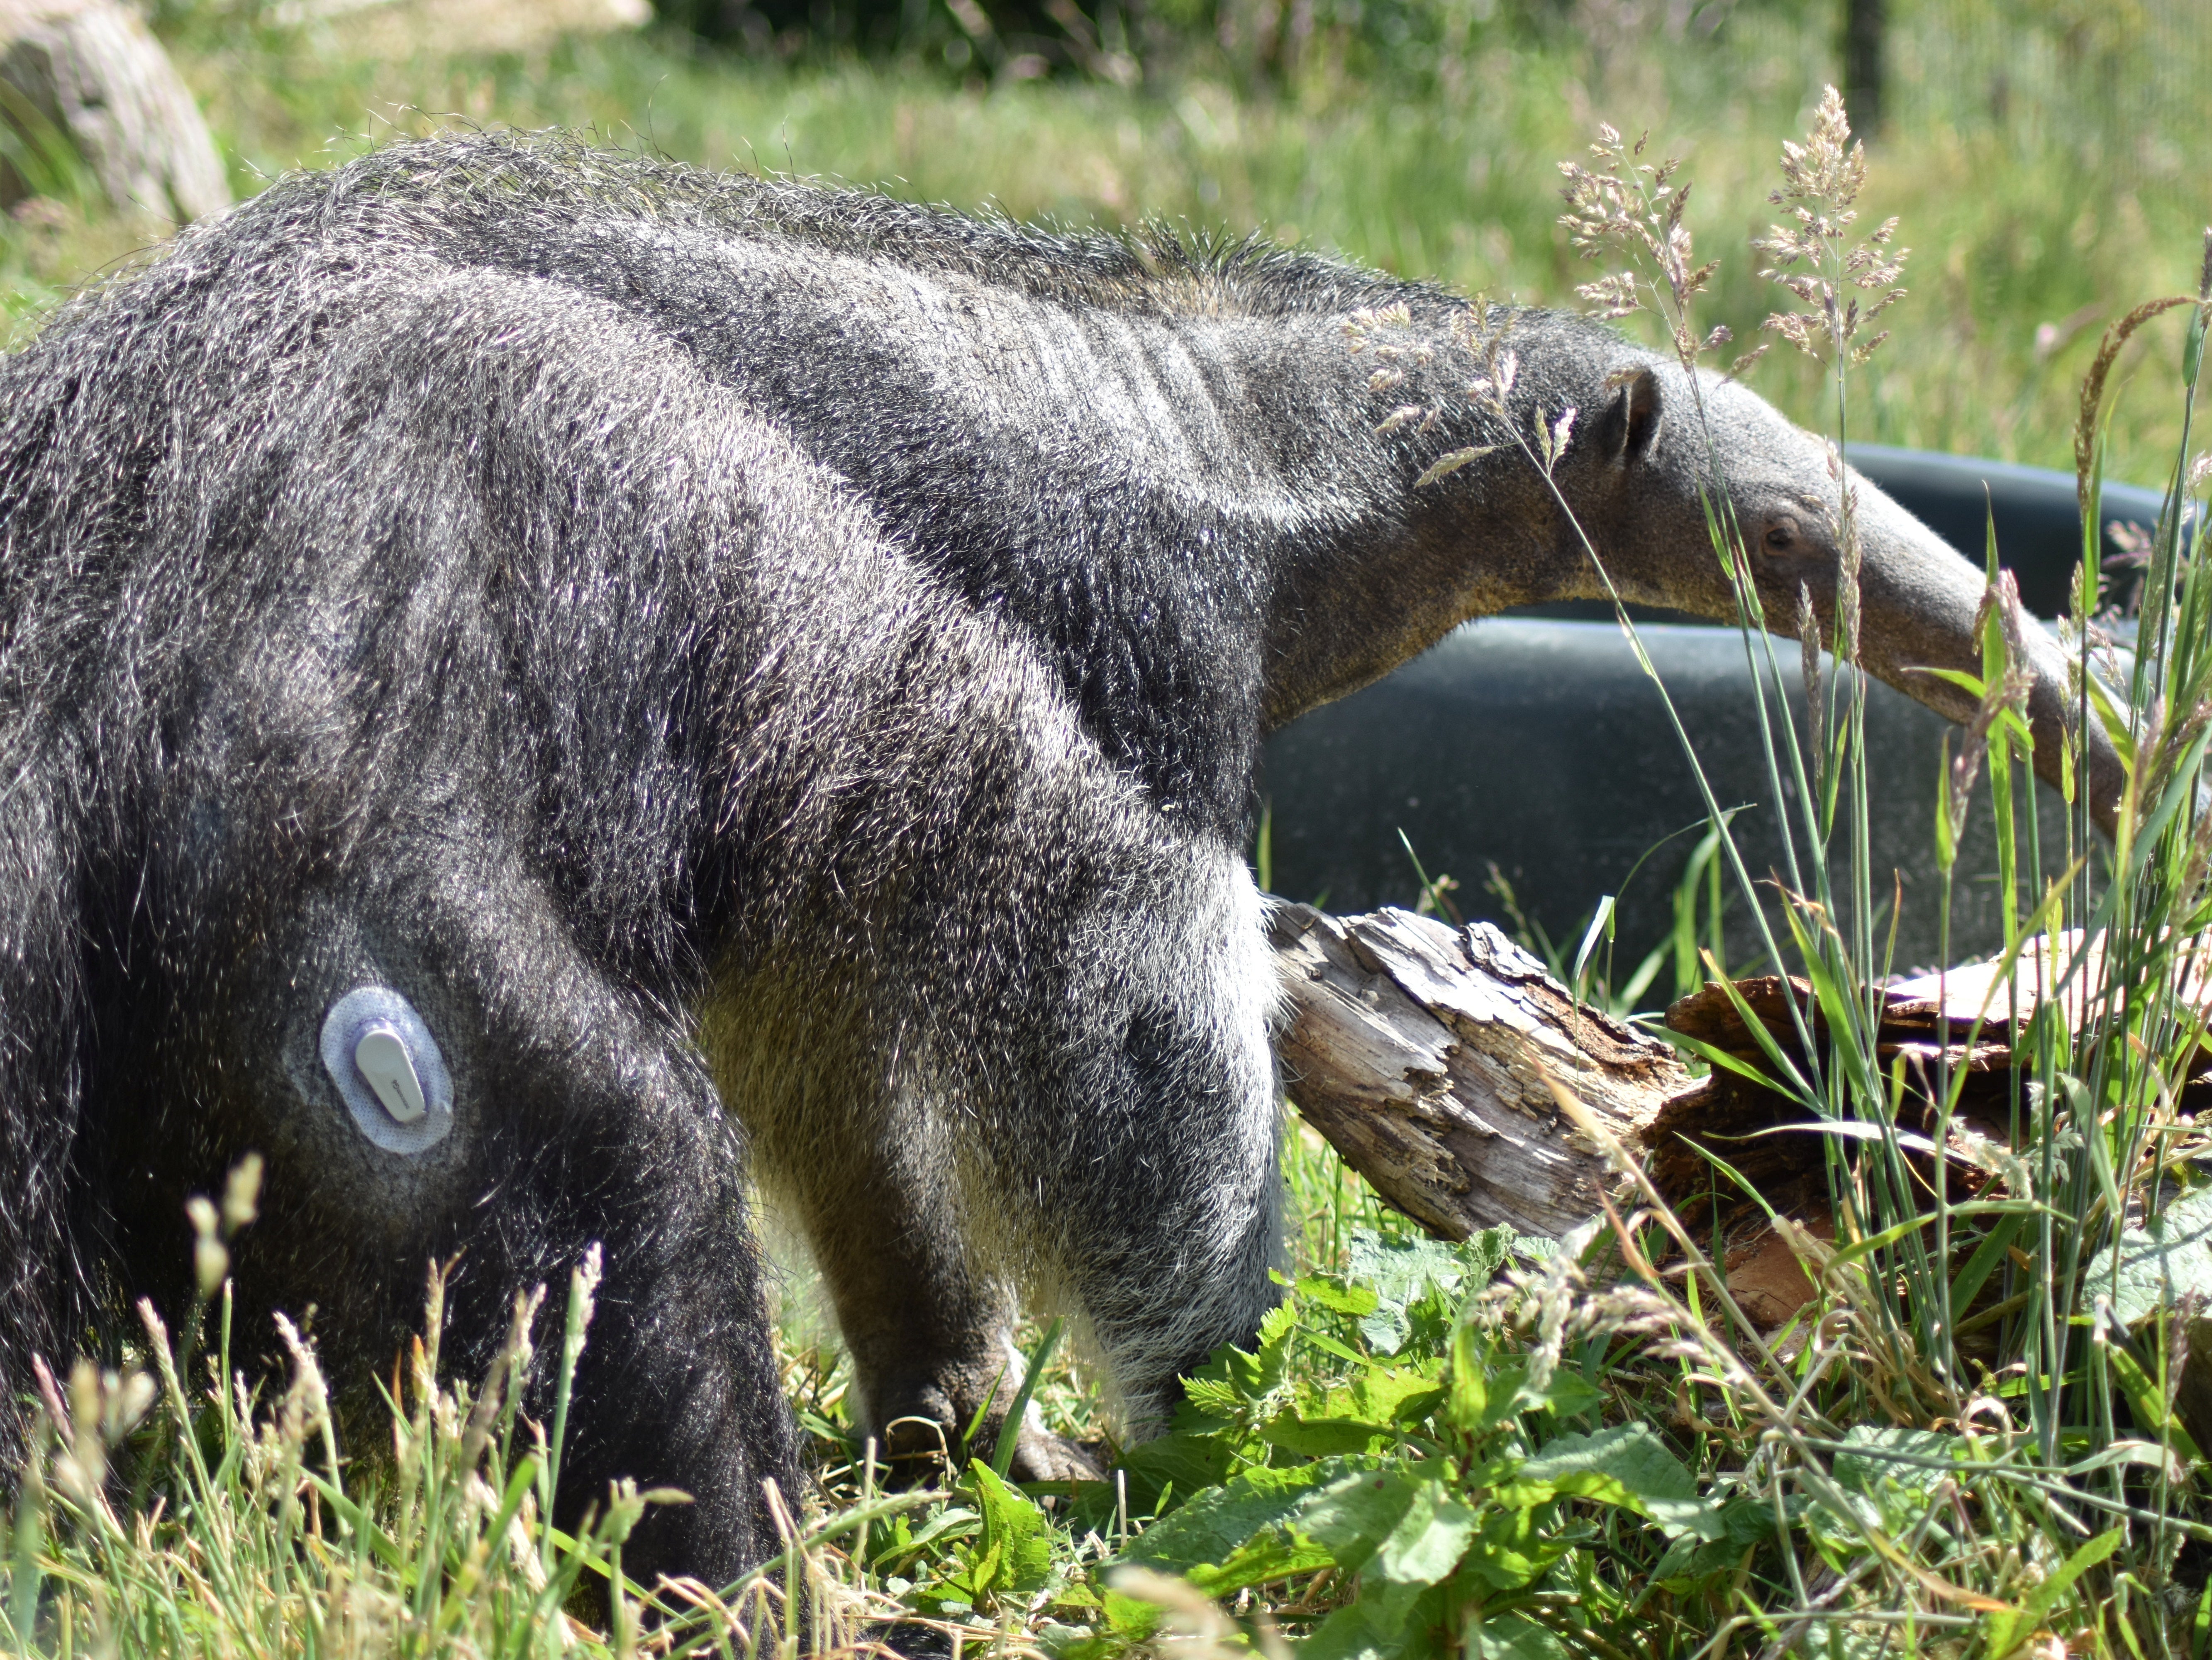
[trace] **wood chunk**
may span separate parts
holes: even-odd
[[[1811,1275],[1778,1230],[1764,1223],[1757,1231],[1730,1251],[1723,1265],[1727,1286],[1741,1308],[1761,1329],[1771,1331],[1781,1326],[1814,1298],[1815,1288]],[[1834,1225],[1824,1203],[1805,1225],[1807,1231],[1826,1244],[1834,1243]]]
[[[1709,982],[1699,990],[1679,1000],[1667,1011],[1667,1024],[1672,1030],[1735,1053],[1757,1054],[1757,1047],[1726,988],[1716,982]],[[1808,983],[1766,975],[1735,982],[1735,991],[1753,1014],[1773,1032],[1788,1034],[1793,1031],[1791,1004],[1804,1007],[1812,998]]]
[[[1668,1098],[1692,1082],[1671,1049],[1575,1001],[1536,960],[1486,923],[1461,928],[1395,909],[1342,919],[1294,904],[1276,910],[1271,929],[1291,1015],[1279,1042],[1287,1091],[1304,1114],[1387,1201],[1443,1238],[1457,1239],[1493,1225],[1553,1237],[1595,1215],[1607,1174],[1603,1157],[1559,1112],[1547,1077],[1573,1091],[1600,1122],[1632,1146]]]
[[[1550,1083],[1568,1088],[1624,1146],[1644,1152],[1648,1173],[1662,1196],[1736,1247],[1765,1229],[1767,1208],[1808,1222],[1825,1214],[1829,1142],[1813,1114],[1787,1093],[1725,1069],[1693,1079],[1670,1047],[1577,1003],[1538,961],[1487,923],[1459,927],[1395,909],[1344,918],[1291,904],[1275,910],[1270,925],[1290,1016],[1278,1043],[1287,1091],[1304,1114],[1385,1200],[1441,1237],[1457,1239],[1492,1225],[1554,1237],[1595,1214],[1610,1177],[1602,1154],[1560,1114]],[[1962,970],[1955,978],[1978,1006],[1940,1006],[1925,986],[1891,991],[1876,1037],[1881,1061],[1906,1067],[1901,1128],[1923,1137],[1935,1132],[1936,1080],[1945,1065],[1965,1073],[1954,1128],[2002,1140],[2009,1117],[2013,1022],[1978,1019],[1989,979]],[[1711,984],[1670,1008],[1668,1025],[1765,1072],[1769,1064],[1734,999]],[[1738,983],[1737,995],[1786,1055],[1797,1051],[1796,1007],[1809,1008],[1805,982],[1765,976]],[[1946,1165],[1962,1197],[1986,1179],[1960,1162]],[[1924,1181],[1936,1179],[1933,1157],[1914,1155]],[[1777,1267],[1778,1283],[1794,1295],[1796,1281]]]

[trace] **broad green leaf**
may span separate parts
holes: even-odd
[[[1506,1263],[1517,1246],[1530,1243],[1509,1227],[1498,1226],[1480,1231],[1458,1244],[1456,1250],[1472,1279],[1486,1284]]]
[[[1451,1338],[1448,1414],[1451,1423],[1462,1429],[1474,1430],[1491,1418],[1492,1389],[1488,1370],[1489,1355],[1481,1334],[1474,1321],[1462,1320],[1456,1323]]]
[[[1124,1476],[1133,1515],[1142,1516],[1156,1511],[1170,1487],[1176,1494],[1190,1495],[1214,1487],[1226,1479],[1236,1462],[1236,1448],[1224,1438],[1199,1431],[1182,1429],[1125,1450],[1118,1466]]]
[[[1320,1331],[1308,1328],[1302,1330],[1303,1340],[1312,1347],[1356,1365],[1365,1367],[1379,1365],[1371,1356],[1363,1354]]]
[[[1130,1560],[1162,1571],[1183,1574],[1216,1595],[1285,1574],[1331,1565],[1336,1560],[1327,1546],[1287,1531],[1317,1493],[1349,1477],[1371,1480],[1370,1462],[1334,1458],[1294,1469],[1255,1468],[1198,1493],[1179,1509],[1147,1529],[1131,1548]],[[1239,1572],[1249,1571],[1254,1577],[1229,1583]]]
[[[1194,1402],[1203,1396],[1242,1403],[1259,1400],[1281,1386],[1287,1377],[1291,1343],[1298,1332],[1296,1304],[1287,1301],[1269,1310],[1261,1321],[1254,1350],[1249,1353],[1231,1344],[1222,1345],[1189,1379],[1191,1398]]]
[[[1020,1594],[1039,1590],[1050,1577],[1052,1552],[1049,1524],[1038,1507],[980,1460],[971,1461],[969,1484],[975,1494],[982,1523],[981,1552],[970,1584],[976,1591]]]
[[[1335,1312],[1357,1316],[1372,1313],[1379,1302],[1376,1291],[1366,1286],[1343,1286],[1323,1275],[1308,1275],[1298,1280],[1295,1288],[1298,1297]]]
[[[1932,1495],[1946,1472],[1926,1463],[1882,1456],[1886,1453],[1903,1453],[1916,1460],[1959,1460],[1966,1454],[1965,1444],[1959,1436],[1908,1428],[1860,1425],[1852,1427],[1843,1438],[1850,1450],[1836,1453],[1832,1468],[1832,1479],[1844,1489],[1874,1496],[1886,1481],[1923,1501]]]
[[[1572,1434],[1555,1438],[1522,1465],[1518,1477],[1523,1482],[1547,1483],[1560,1493],[1620,1505],[1648,1518],[1670,1536],[1687,1530],[1705,1538],[1717,1537],[1722,1527],[1715,1506],[1698,1497],[1692,1475],[1647,1424],[1632,1423],[1608,1427],[1591,1434]]]
[[[1480,1629],[1481,1660],[1568,1660],[1568,1652],[1559,1638],[1547,1629],[1515,1614],[1485,1619]]]
[[[1340,1479],[1316,1495],[1295,1519],[1299,1531],[1329,1548],[1334,1560],[1346,1573],[1358,1573],[1395,1530],[1434,1480],[1425,1474],[1405,1471],[1366,1470]]]
[[[1255,1536],[1218,1564],[1193,1567],[1186,1577],[1204,1595],[1218,1597],[1229,1596],[1247,1587],[1315,1571],[1332,1565],[1328,1551],[1287,1529],[1269,1529]]]
[[[1111,1587],[1106,1587],[1099,1599],[1107,1631],[1116,1636],[1137,1641],[1151,1637],[1159,1626],[1162,1612],[1157,1605],[1125,1594]]]
[[[2114,1311],[2125,1324],[2134,1325],[2162,1306],[2173,1307],[2182,1297],[2193,1294],[2212,1299],[2212,1187],[2185,1195],[2142,1227],[2126,1229],[2117,1243],[2100,1251],[2086,1270],[2083,1282],[2086,1293],[2109,1292]]]
[[[1465,1410],[1455,1402],[1453,1418],[1460,1427],[1479,1432],[1495,1428],[1525,1412],[1544,1408],[1567,1419],[1578,1416],[1602,1401],[1602,1393],[1576,1372],[1563,1367],[1554,1368],[1548,1381],[1540,1385],[1531,1383],[1525,1359],[1499,1366],[1486,1366],[1485,1357],[1473,1352],[1472,1327],[1462,1327],[1462,1333],[1468,1335],[1468,1357],[1461,1359],[1459,1343],[1455,1342],[1455,1390],[1464,1376],[1470,1386],[1463,1390]]]
[[[1430,1660],[1448,1652],[1443,1639],[1444,1594],[1441,1589],[1430,1590],[1407,1603],[1398,1597],[1364,1595],[1332,1614],[1298,1648],[1299,1660]]]
[[[1286,1300],[1268,1311],[1263,1317],[1258,1332],[1257,1364],[1254,1393],[1278,1386],[1286,1374],[1291,1342],[1297,1334],[1297,1315],[1294,1302]]]
[[[1347,1620],[1340,1631],[1347,1637],[1362,1621],[1373,1634],[1400,1633],[1426,1644],[1430,1617],[1414,1613],[1426,1592],[1454,1572],[1475,1532],[1478,1515],[1452,1496],[1443,1481],[1430,1472],[1389,1476],[1382,1487],[1364,1476],[1337,1484],[1318,1499],[1302,1520],[1302,1528],[1331,1546],[1343,1571],[1359,1574],[1359,1620]],[[1425,1647],[1388,1650],[1398,1653],[1430,1651]]]
[[[1549,1383],[1540,1391],[1529,1389],[1524,1382],[1522,1393],[1530,1407],[1540,1407],[1564,1419],[1578,1417],[1603,1402],[1604,1392],[1577,1372],[1562,1366],[1555,1369]]]
[[[1651,1572],[1654,1584],[1684,1587],[1736,1567],[1745,1551],[1773,1537],[1775,1520],[1772,1506],[1760,1500],[1738,1497],[1720,1506],[1721,1532],[1717,1537],[1705,1541],[1693,1533],[1684,1533],[1673,1541]]]
[[[1354,1379],[1346,1392],[1350,1404],[1358,1415],[1404,1424],[1418,1423],[1427,1418],[1441,1402],[1444,1391],[1433,1370],[1392,1369],[1368,1373]]]
[[[1390,1444],[1397,1443],[1401,1433],[1395,1426],[1357,1418],[1333,1416],[1307,1416],[1288,1410],[1260,1429],[1261,1438],[1273,1446],[1313,1457],[1377,1450],[1377,1444]]]
[[[1457,1288],[1470,1266],[1450,1244],[1426,1239],[1389,1240],[1369,1230],[1354,1232],[1350,1249],[1351,1278],[1373,1290],[1377,1305],[1360,1320],[1361,1333],[1380,1353],[1396,1354],[1411,1334],[1407,1309],[1432,1288],[1447,1293]]]
[[[1498,1487],[1492,1493],[1474,1544],[1462,1558],[1462,1576],[1502,1591],[1519,1590],[1542,1578],[1571,1547],[1558,1535],[1553,1491],[1547,1485]]]
[[[1215,1378],[1193,1377],[1185,1381],[1184,1404],[1195,1419],[1211,1426],[1225,1426],[1237,1419],[1247,1403],[1242,1390],[1231,1383]]]
[[[1474,1535],[1478,1520],[1477,1513],[1452,1497],[1442,1479],[1425,1480],[1396,1528],[1382,1541],[1369,1566],[1368,1572],[1395,1584],[1424,1587],[1439,1583],[1453,1572]]]

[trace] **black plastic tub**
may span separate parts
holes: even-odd
[[[1672,891],[1704,828],[1703,802],[1654,690],[1604,608],[1560,608],[1541,616],[1510,614],[1468,625],[1382,683],[1304,717],[1267,745],[1261,791],[1271,809],[1272,881],[1276,892],[1346,912],[1414,901],[1419,885],[1401,831],[1431,877],[1448,873],[1461,885],[1451,897],[1465,915],[1510,921],[1485,882],[1494,864],[1527,916],[1571,950],[1601,895],[1620,896],[1618,962],[1634,964],[1669,927]],[[2072,475],[1929,453],[1865,447],[1851,453],[1857,468],[1978,564],[1993,518],[2002,560],[2015,571],[2028,609],[2048,617],[2065,610],[2081,538]],[[1780,848],[1744,642],[1735,629],[1654,621],[1639,627],[1723,806],[1745,806],[1735,825],[1754,873],[1779,863]],[[1896,965],[1932,965],[1938,951],[1933,832],[1943,719],[1878,682],[1869,689],[1868,731],[1877,871],[1898,870],[1905,883]],[[1986,794],[1976,800],[1955,877],[1951,949],[1956,958],[1999,944]],[[2107,485],[2105,523],[2154,525],[2161,503],[2155,491]],[[2063,845],[2058,798],[2041,790],[2045,846]],[[1798,687],[1796,645],[1776,642],[1788,684]],[[1688,828],[1643,864],[1625,891],[1622,885],[1647,849]]]

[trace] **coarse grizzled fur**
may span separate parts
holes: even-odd
[[[1178,1374],[1262,1316],[1278,1234],[1271,961],[1243,849],[1256,747],[1269,727],[1388,671],[1469,615],[1595,588],[1586,556],[1539,475],[1511,446],[1425,489],[1413,479],[1442,451],[1581,410],[1559,480],[1632,597],[1727,611],[1696,496],[1718,453],[1777,617],[1833,593],[1823,453],[1746,392],[1686,379],[1602,328],[1554,313],[1510,317],[1520,369],[1503,423],[1465,398],[1464,301],[1301,254],[1042,233],[803,185],[712,176],[557,141],[471,136],[395,146],[325,174],[291,178],[70,309],[0,373],[0,1383],[19,1399],[31,1360],[105,1340],[132,1295],[185,1301],[183,1201],[250,1149],[267,1156],[264,1217],[240,1250],[241,1331],[307,1305],[336,1376],[379,1371],[416,1314],[426,1261],[465,1252],[452,1300],[457,1340],[495,1337],[507,1297],[605,1242],[607,1277],[580,1383],[562,1504],[571,1514],[619,1473],[696,1493],[640,1533],[638,1563],[725,1574],[769,1547],[759,1481],[793,1472],[742,1186],[744,1144],[812,1243],[855,1360],[860,1409],[898,1452],[1004,1408],[1006,1327],[1020,1288],[1079,1310],[1140,1428],[1170,1408]],[[454,1079],[454,1132],[413,1156],[369,1144],[313,1062],[324,1011],[360,983],[397,987],[424,1016]],[[1973,656],[1974,574],[1893,508],[1868,505],[1868,660],[1883,673]],[[1349,313],[1403,306],[1396,369],[1346,350]],[[1022,1472],[1067,1473],[1080,1455],[1029,1432]],[[1376,430],[1396,404],[1436,404],[1441,419]]]

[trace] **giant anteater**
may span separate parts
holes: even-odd
[[[69,307],[0,374],[0,1262],[8,1276],[0,1371],[19,1401],[32,1359],[100,1339],[134,1294],[184,1298],[183,1200],[250,1149],[267,1157],[265,1213],[240,1262],[243,1310],[313,1304],[332,1369],[368,1375],[409,1327],[428,1260],[465,1252],[452,1303],[459,1334],[497,1334],[505,1298],[605,1241],[607,1280],[578,1386],[564,1508],[624,1473],[696,1494],[641,1533],[633,1560],[724,1575],[769,1545],[758,1484],[793,1466],[743,1191],[745,1147],[818,1256],[857,1371],[859,1409],[901,1452],[1003,1409],[1008,1321],[1022,1289],[1076,1310],[1141,1431],[1213,1346],[1249,1335],[1268,1304],[1278,1222],[1271,962],[1243,851],[1255,751],[1268,729],[1385,672],[1471,615],[1596,589],[1587,553],[1516,435],[1578,410],[1556,480],[1630,599],[1732,615],[1698,500],[1717,453],[1775,617],[1835,591],[1826,452],[1742,389],[1703,382],[1576,317],[1498,312],[1300,252],[1042,232],[807,185],[711,175],[561,140],[473,136],[405,144],[288,180]],[[1939,705],[1957,695],[1911,665],[1972,662],[1977,573],[1870,489],[1863,502],[1866,661]],[[1519,373],[1500,408],[1468,395],[1468,323],[1510,328]],[[1346,350],[1347,318],[1394,313],[1395,367]],[[1023,1474],[1079,1468],[1075,1450],[1025,1431]],[[2043,645],[2042,728],[2061,719],[2063,675]],[[1417,486],[1438,454],[1486,442],[1496,452]]]

